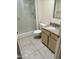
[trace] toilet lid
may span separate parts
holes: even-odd
[[[34,33],[41,33],[41,30],[35,30]]]

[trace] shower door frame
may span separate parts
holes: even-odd
[[[37,8],[38,4],[38,0],[35,0],[35,7],[36,19],[35,17],[36,23],[36,29],[39,29],[39,25],[38,14],[38,6]],[[20,34],[17,35],[17,39],[19,39],[25,37],[26,37],[33,34],[33,31],[28,31],[30,32],[27,32]],[[22,9],[22,20],[24,17],[24,5],[23,2],[24,4],[23,0],[20,0]]]

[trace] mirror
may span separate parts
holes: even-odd
[[[61,19],[61,0],[55,0],[54,7],[54,11],[53,18]]]

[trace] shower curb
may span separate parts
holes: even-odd
[[[20,34],[17,35],[17,39],[18,39],[29,36],[33,34],[33,31],[29,31],[31,32],[27,32]]]

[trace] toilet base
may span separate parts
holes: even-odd
[[[35,30],[33,34],[34,34],[34,38],[39,39],[41,38],[41,30]]]
[[[34,36],[35,39],[40,39],[41,38],[41,34],[40,36]]]

